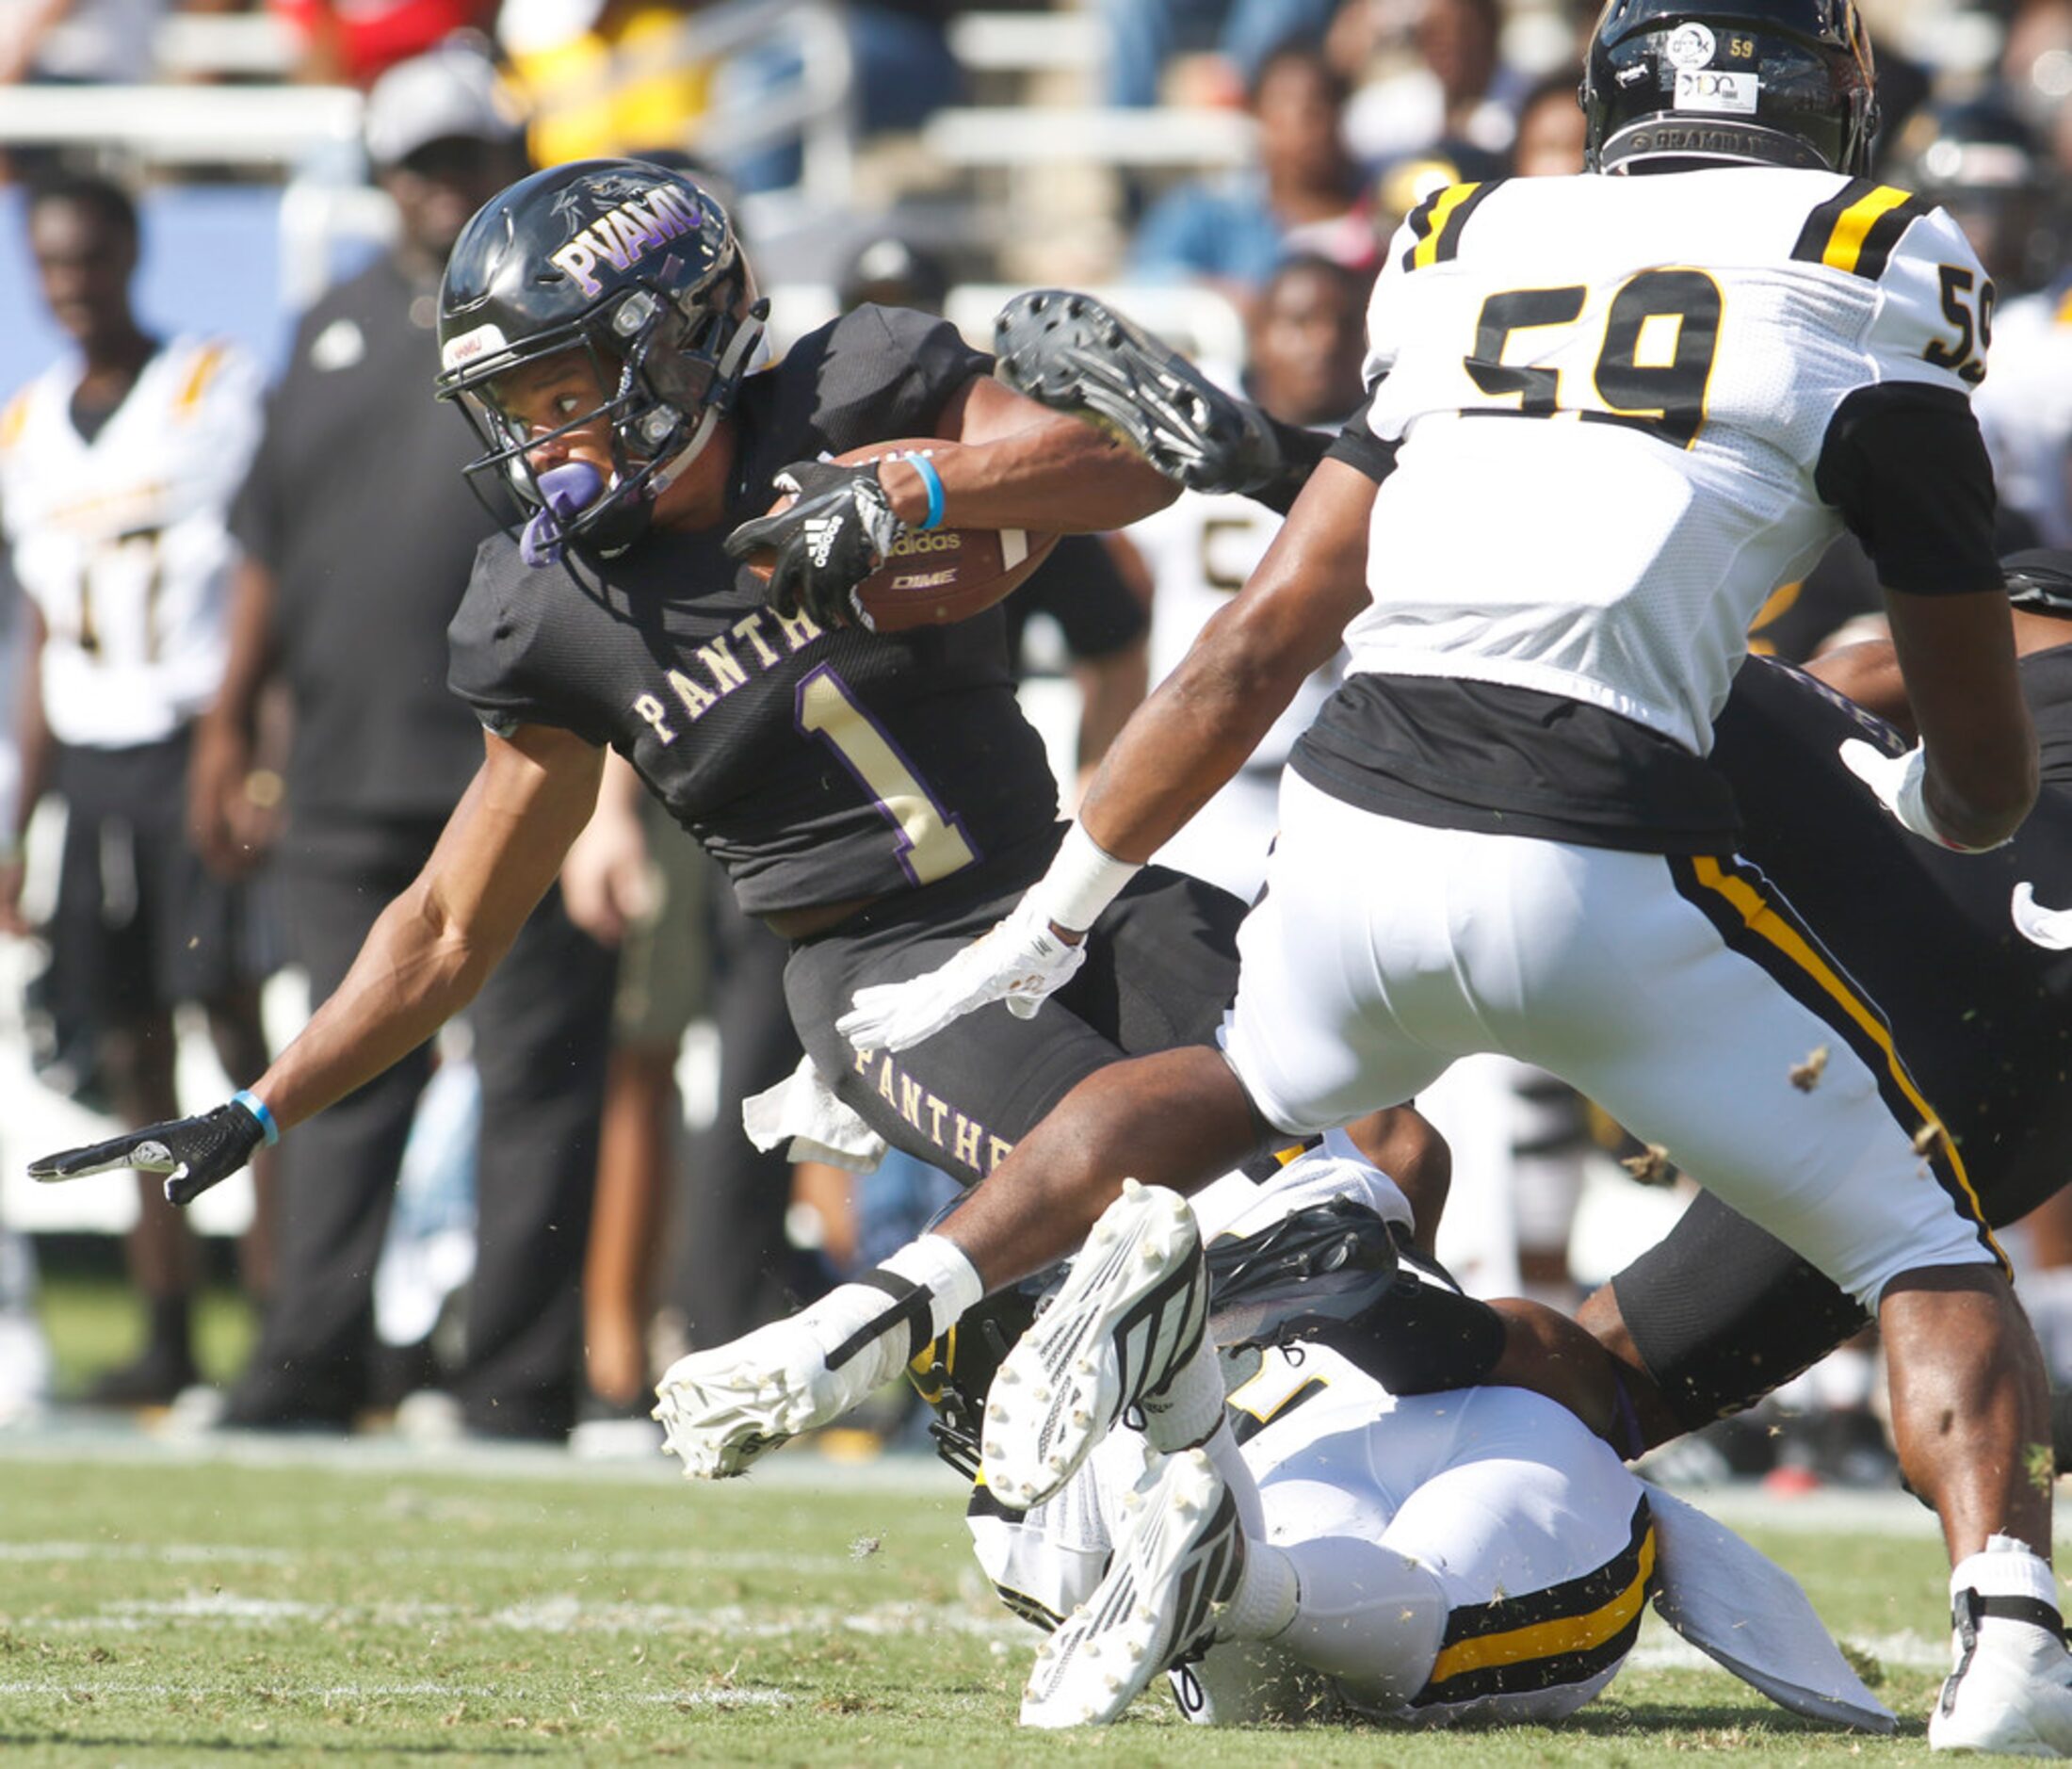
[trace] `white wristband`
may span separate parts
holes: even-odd
[[[1051,866],[1030,894],[1047,921],[1063,930],[1078,933],[1088,929],[1141,868],[1141,864],[1118,860],[1102,850],[1076,820],[1069,828]]]

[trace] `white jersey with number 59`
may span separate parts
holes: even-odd
[[[1852,394],[1886,382],[1919,382],[1965,396],[1983,376],[1992,288],[1954,221],[1902,189],[1826,172],[1734,167],[1684,173],[1530,179],[1449,187],[1415,211],[1396,235],[1369,309],[1370,426],[1401,449],[1376,502],[1368,569],[1374,602],[1349,627],[1350,671],[1465,676],[1594,703],[1705,754],[1752,618],[1776,586],[1805,575],[1842,525],[1818,473],[1832,423]]]

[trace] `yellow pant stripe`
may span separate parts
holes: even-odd
[[[1984,1227],[1984,1214],[1958,1148],[1907,1071],[1882,1019],[1786,918],[1773,909],[1745,879],[1726,873],[1715,858],[1701,855],[1692,862],[1698,883],[1724,898],[1750,931],[1765,940],[1818,983],[1823,993],[1838,1004],[1885,1056],[1889,1074],[1909,1104],[1918,1112],[1923,1126],[1931,1128],[1977,1221]],[[2004,1264],[2004,1256],[1987,1230],[1987,1243]]]
[[[1428,1689],[1468,1671],[1584,1651],[1609,1641],[1631,1622],[1644,1601],[1656,1554],[1656,1535],[1651,1526],[1642,1541],[1635,1578],[1621,1593],[1593,1612],[1466,1639],[1440,1652],[1426,1685]]]

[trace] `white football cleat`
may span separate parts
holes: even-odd
[[[1274,479],[1284,468],[1279,443],[1258,410],[1219,387],[1182,356],[1089,295],[1053,289],[1030,291],[1012,299],[996,318],[996,376],[1012,388],[1048,407],[1092,416],[1119,433],[1158,471],[1198,492],[1249,492]]]
[[[1012,1508],[1029,1508],[1057,1493],[1127,1407],[1153,1401],[1172,1378],[1185,1371],[1204,1341],[1208,1287],[1198,1230],[1190,1206],[1176,1193],[1125,1179],[1122,1195],[1098,1219],[1056,1296],[1004,1358],[989,1388],[980,1445],[985,1483],[994,1497]],[[1212,1413],[1221,1417],[1220,1386]]]
[[[1217,1615],[1237,1595],[1244,1565],[1244,1544],[1235,1500],[1206,1453],[1194,1449],[1156,1461],[1125,1501],[1122,1534],[1103,1582],[1040,1647],[1025,1690],[1019,1719],[1025,1727],[1052,1728],[1109,1724],[1120,1716],[1153,1680],[1177,1660],[1212,1640]]]
[[[756,1459],[793,1436],[836,1420],[902,1371],[908,1359],[928,1339],[928,1293],[915,1284],[901,1295],[869,1282],[846,1284],[800,1313],[709,1351],[692,1353],[673,1363],[660,1378],[653,1416],[663,1427],[665,1450],[684,1461],[687,1478],[718,1479],[742,1474]]]
[[[1988,1647],[1983,1639],[1965,1655],[1945,1684],[1929,1721],[1928,1737],[1931,1749],[2027,1757],[2072,1756],[2072,1655],[2041,1629],[2024,1629],[2020,1634],[2036,1636],[2032,1645]]]

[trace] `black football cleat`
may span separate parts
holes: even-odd
[[[996,376],[1013,390],[1047,407],[1089,416],[1117,434],[1167,477],[1196,492],[1250,494],[1283,475],[1286,465],[1272,428],[1259,409],[1218,387],[1187,359],[1089,295],[1059,290],[1034,290],[1012,298],[996,317]]]

